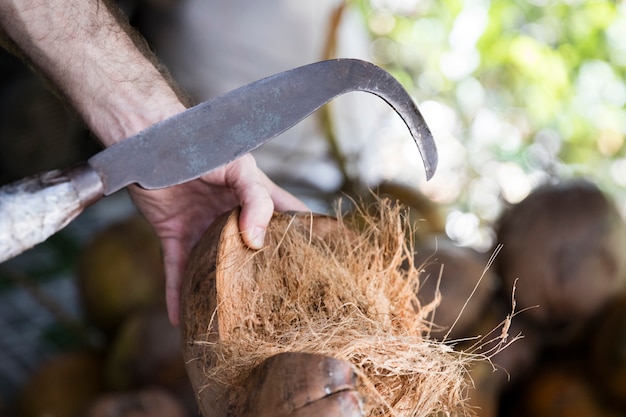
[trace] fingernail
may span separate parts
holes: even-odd
[[[250,240],[252,249],[260,249],[263,247],[265,238],[266,230],[265,228],[259,227],[254,227],[251,232],[250,236]]]

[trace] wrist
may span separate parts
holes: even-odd
[[[88,114],[84,115],[87,124],[103,145],[110,146],[135,134],[156,123],[185,110],[185,106],[178,100],[174,94],[165,94],[169,90],[162,90],[159,95],[147,96],[131,91],[127,94],[113,94],[105,99],[108,102],[88,107]]]

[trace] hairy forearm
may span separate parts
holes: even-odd
[[[157,67],[146,48],[142,48],[140,40],[132,36],[130,29],[117,13],[115,8],[101,0],[1,0],[0,5],[0,20],[6,43],[15,45],[34,67],[48,79],[77,111],[96,135],[104,144],[109,145],[135,133],[152,124],[182,110],[184,106],[172,83]]]

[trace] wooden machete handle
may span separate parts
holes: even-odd
[[[64,170],[56,170],[23,179],[0,188],[0,262],[7,260],[42,242],[64,227],[81,213],[83,209],[99,200],[103,195],[103,184],[97,173],[87,164],[83,163],[75,167]]]

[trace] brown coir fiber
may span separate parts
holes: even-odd
[[[373,215],[361,211],[354,216],[333,218],[303,214],[295,215],[277,214],[270,224],[264,249],[254,252],[243,248],[238,234],[222,235],[220,245],[224,248],[218,256],[216,308],[208,322],[203,324],[207,334],[191,342],[195,347],[204,346],[203,371],[207,386],[234,386],[241,385],[252,369],[269,357],[282,352],[306,352],[324,355],[353,363],[360,380],[359,392],[363,393],[365,416],[416,416],[471,415],[464,405],[467,381],[466,366],[473,356],[456,352],[448,345],[427,338],[431,323],[426,319],[436,306],[437,301],[421,306],[416,295],[419,290],[419,265],[413,265],[413,249],[407,231],[413,226],[408,224],[401,208],[382,200]],[[232,245],[224,239],[239,240]]]

